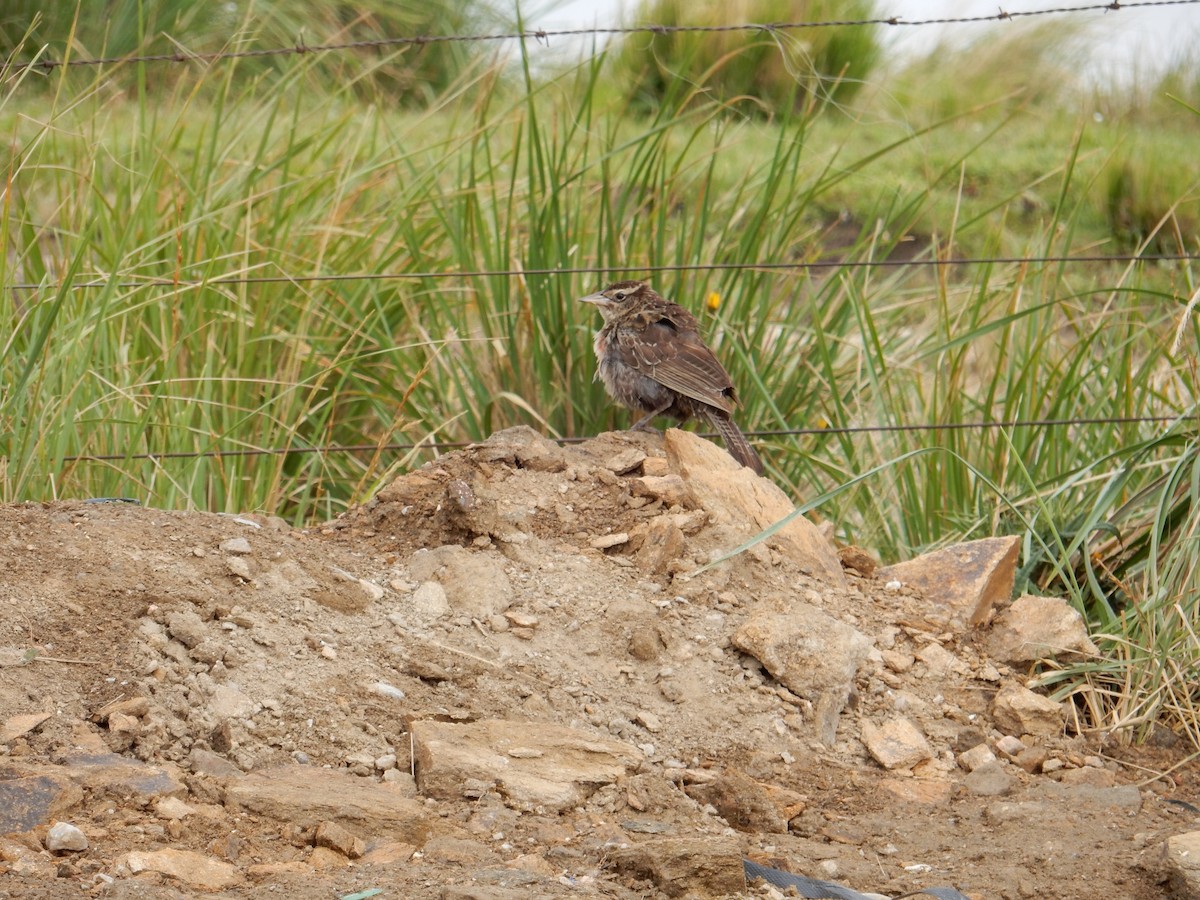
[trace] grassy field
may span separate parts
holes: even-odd
[[[436,456],[436,449],[384,450],[392,442],[470,441],[519,422],[556,436],[587,435],[629,423],[593,382],[592,315],[573,301],[609,278],[650,275],[657,288],[694,309],[745,398],[744,429],[825,431],[763,437],[758,445],[774,479],[837,526],[838,535],[894,560],[948,541],[1004,533],[1024,536],[1022,588],[1065,594],[1084,611],[1111,655],[1079,669],[1049,673],[1096,724],[1167,722],[1200,743],[1197,721],[1197,464],[1194,426],[1198,329],[1184,311],[1197,288],[1193,261],[965,263],[983,257],[1197,253],[1196,113],[1159,86],[1106,94],[1047,91],[1053,32],[1027,32],[989,54],[946,52],[865,86],[852,106],[770,120],[688,90],[652,114],[638,113],[615,90],[603,56],[558,73],[534,68],[535,45],[506,64],[474,69],[422,110],[405,109],[315,72],[313,58],[296,57],[280,70],[241,79],[236,61],[163,72],[84,69],[8,77],[0,101],[0,127],[11,150],[0,235],[0,305],[8,328],[0,347],[0,496],[7,501],[123,495],[154,506],[278,513],[297,523],[322,520],[369,496],[393,474]],[[843,431],[839,427],[945,425],[1049,419],[1089,422],[1029,427]],[[875,266],[888,260],[942,261],[945,265]],[[353,452],[310,452],[329,444],[366,446]]]

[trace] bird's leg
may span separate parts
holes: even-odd
[[[653,431],[653,429],[647,427],[652,420],[663,413],[673,405],[676,399],[672,397],[657,408],[648,413],[631,426],[630,431]]]

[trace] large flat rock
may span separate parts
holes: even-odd
[[[75,782],[93,793],[118,799],[147,802],[166,796],[182,796],[188,792],[178,770],[172,764],[152,765],[139,760],[111,753],[83,753],[67,755],[64,759],[63,771]]]
[[[41,824],[48,824],[50,820],[62,815],[83,801],[83,791],[61,770],[34,773],[8,768],[0,768],[0,834],[28,831]]]
[[[187,788],[172,765],[156,766],[111,753],[76,753],[64,757],[64,765],[0,766],[0,834],[12,831],[25,831],[63,815],[82,801],[86,793],[115,800],[148,803],[159,798],[186,794]]]
[[[345,825],[357,826],[357,830],[375,836],[385,836],[418,846],[424,843],[431,830],[431,819],[422,804],[403,795],[400,789],[341,771],[301,766],[286,766],[253,773],[231,782],[226,788],[224,798],[227,807],[244,810],[279,821],[309,826],[328,820]]]
[[[596,735],[592,732],[546,723],[496,719],[460,724],[418,720],[411,725],[418,790],[425,796],[443,799],[460,799],[470,792],[494,787],[511,807],[523,809],[542,808],[560,810],[580,804],[598,787],[614,782],[642,759],[642,753],[632,745]]]
[[[148,871],[155,872],[171,877],[196,890],[207,891],[218,891],[233,887],[242,882],[243,878],[237,868],[229,863],[195,852],[170,848],[151,851],[133,851],[126,855],[125,862],[131,872],[135,874]]]
[[[742,894],[746,889],[744,868],[740,844],[736,838],[725,836],[689,836],[653,838],[611,851],[610,863],[618,871],[650,879],[666,897],[723,897]]]
[[[979,625],[986,621],[994,605],[1011,597],[1013,590],[1021,540],[1014,536],[981,539],[952,545],[878,570],[877,577],[886,581],[897,581],[916,588],[930,605],[924,617],[932,624],[960,628]]]

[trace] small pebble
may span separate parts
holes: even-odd
[[[625,532],[618,533],[595,537],[590,540],[589,544],[592,548],[602,550],[627,543],[629,540],[629,535]]]
[[[386,754],[374,759],[375,768],[380,771],[385,771],[396,768],[397,758],[395,754]]]
[[[252,549],[248,540],[243,537],[238,537],[223,541],[218,545],[220,550],[225,553],[241,555],[247,555],[252,553]]]
[[[400,700],[406,699],[404,691],[386,682],[378,681],[369,686],[372,692],[391,699]]]
[[[634,721],[642,726],[651,732],[658,732],[661,727],[661,722],[656,714],[646,711],[642,711],[635,716]]]
[[[384,597],[385,593],[384,589],[380,586],[372,582],[365,579],[359,579],[358,583],[360,588],[370,601],[379,601]]]
[[[520,611],[510,611],[505,613],[505,617],[514,628],[526,628],[530,629],[538,627],[539,622],[538,618],[531,614]]]
[[[1014,757],[1027,747],[1020,739],[1010,735],[1003,735],[995,744],[996,750],[1003,755],[1010,758]]]

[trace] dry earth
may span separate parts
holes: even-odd
[[[1026,702],[1024,666],[988,655],[1000,617],[982,610],[980,628],[963,623],[980,599],[969,595],[962,610],[942,609],[911,579],[870,573],[870,560],[844,552],[845,571],[817,529],[802,523],[700,573],[696,571],[772,521],[775,497],[693,435],[609,435],[566,449],[517,428],[397,480],[370,503],[323,527],[300,532],[263,515],[224,516],[80,502],[0,507],[0,833],[0,898],[274,896],[329,898],[381,888],[380,898],[782,896],[771,887],[741,884],[741,858],[891,896],[951,884],[975,898],[1151,899],[1170,895],[1164,841],[1200,828],[1196,765],[1151,778],[1184,758],[1182,747],[1132,748],[1072,733],[1066,709]]]

